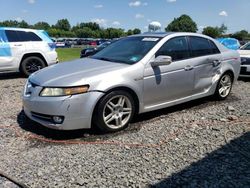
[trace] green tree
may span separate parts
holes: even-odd
[[[233,34],[232,35],[231,37],[235,38],[239,40],[243,40],[247,39],[249,35],[248,31],[244,30],[242,30]]]
[[[133,32],[130,28],[126,33],[127,36],[133,35]]]
[[[228,29],[226,25],[223,23],[218,29],[220,33],[220,35],[225,34]]]
[[[174,19],[165,29],[166,31],[181,32],[197,32],[198,30],[197,25],[192,19],[190,16],[183,14],[185,15],[182,15],[178,18],[174,18]]]
[[[33,28],[34,26],[34,29],[46,30],[50,29],[50,25],[46,22],[36,22],[38,23],[34,24]]]
[[[136,27],[133,31],[133,34],[140,34],[141,32],[141,30],[137,28]]]
[[[71,28],[69,21],[66,19],[60,19],[62,20],[58,20],[54,27],[57,29],[64,30],[65,31],[69,31]]]
[[[213,38],[217,38],[220,37],[221,33],[218,27],[213,27],[209,26],[205,28],[204,27],[202,34],[209,36]]]

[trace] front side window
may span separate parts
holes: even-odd
[[[192,57],[196,57],[208,55],[212,54],[212,52],[209,41],[205,38],[199,37],[195,37],[191,36],[190,38],[189,36],[190,45],[192,53]]]
[[[241,49],[246,50],[250,50],[250,44],[247,45],[243,48]]]
[[[119,40],[111,44],[90,58],[114,62],[117,63],[121,63],[132,64],[136,63],[142,59],[161,39],[160,37],[149,37],[140,36],[136,37],[129,37],[122,39]]]
[[[174,61],[186,59],[190,57],[188,44],[186,38],[187,37],[178,37],[171,39],[166,42],[159,50],[156,54],[156,57],[162,55],[168,56],[172,57],[172,61]]]

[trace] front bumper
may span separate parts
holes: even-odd
[[[40,97],[37,91],[28,97],[23,95],[23,106],[25,114],[31,119],[49,128],[63,130],[87,129],[91,128],[92,113],[93,113],[96,104],[98,100],[102,97],[103,93],[99,92],[90,92],[83,94],[70,96],[60,97]],[[65,118],[62,124],[56,124],[50,117],[54,116],[61,116]]]
[[[243,77],[250,77],[250,65],[241,65],[240,75],[238,76]]]

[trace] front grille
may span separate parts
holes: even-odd
[[[250,72],[247,72],[247,67],[241,67],[240,74],[243,75],[250,75]]]
[[[241,64],[244,65],[250,65],[250,58],[241,58]]]

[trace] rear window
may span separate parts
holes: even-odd
[[[34,33],[33,32],[19,31],[10,30],[6,30],[5,32],[9,42],[21,42],[38,41],[42,41],[42,39]]]

